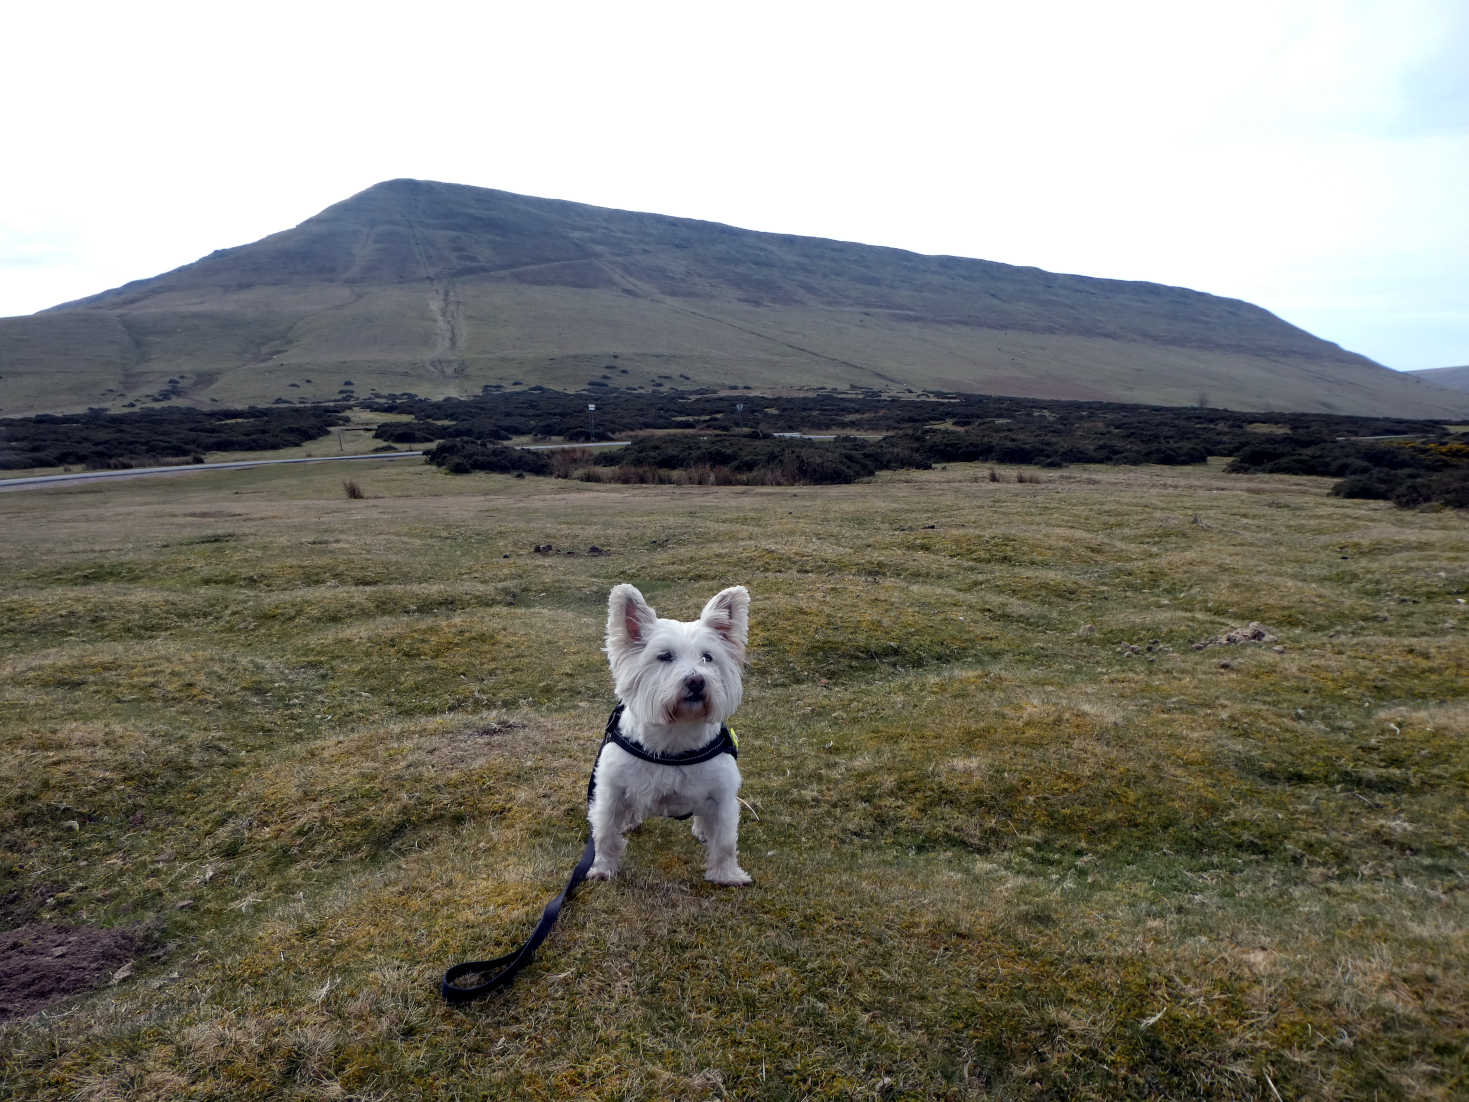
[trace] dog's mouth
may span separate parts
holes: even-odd
[[[675,699],[667,709],[671,722],[680,717],[695,718],[706,718],[710,709],[710,701],[706,693],[698,692],[686,692]]]
[[[709,688],[707,680],[702,676],[690,676],[684,680],[678,700],[679,706],[684,709],[703,708],[707,707]]]

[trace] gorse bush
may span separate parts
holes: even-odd
[[[707,483],[828,484],[855,481],[886,469],[920,469],[945,462],[985,462],[1058,468],[1069,464],[1184,465],[1203,463],[1211,456],[1234,456],[1230,471],[1321,476],[1343,480],[1334,492],[1344,496],[1371,496],[1403,505],[1462,502],[1460,470],[1469,464],[1469,445],[1451,440],[1440,422],[1299,413],[1284,414],[940,393],[895,398],[873,392],[771,396],[693,391],[621,391],[606,387],[572,393],[533,387],[522,390],[489,390],[471,399],[428,400],[399,395],[365,404],[373,410],[411,417],[378,425],[376,438],[397,446],[441,441],[428,460],[455,473],[495,471],[626,482],[670,481]],[[273,450],[317,439],[347,419],[336,407],[279,407],[204,411],[174,407],[114,415],[103,411],[0,421],[0,467],[127,466],[224,450]],[[622,451],[535,457],[505,442],[530,437],[572,442],[602,441],[647,432]],[[772,433],[844,433],[834,440],[794,439]]]
[[[1452,460],[1429,452],[1401,445],[1344,440],[1318,442],[1309,437],[1286,436],[1267,442],[1252,443],[1241,449],[1228,468],[1236,472],[1314,475],[1341,478],[1377,470],[1440,470],[1452,465]]]
[[[1387,500],[1405,509],[1435,502],[1458,508],[1469,507],[1469,448],[1459,443],[1430,440],[1370,441],[1339,440],[1321,441],[1288,436],[1252,444],[1241,450],[1228,467],[1231,472],[1312,475],[1342,479],[1331,490],[1336,497]]]
[[[1212,455],[1237,457],[1230,470],[1359,479],[1337,492],[1372,495],[1401,504],[1458,500],[1453,479],[1426,479],[1406,476],[1450,470],[1465,462],[1469,447],[1443,439],[1446,430],[1438,423],[1311,414],[1271,414],[958,395],[899,400],[869,396],[742,397],[755,430],[735,432],[729,395],[597,393],[598,431],[676,427],[700,431],[640,436],[622,450],[564,456],[553,461],[555,475],[600,481],[702,483],[827,484],[856,481],[886,469],[921,469],[944,462],[987,462],[1055,468],[1075,463],[1178,466],[1203,463]],[[566,440],[589,440],[584,395],[536,389],[527,392],[488,395],[471,401],[399,403],[391,408],[420,418],[404,431],[468,441],[498,438],[513,430],[556,431]],[[843,427],[890,431],[879,439],[845,436],[826,441],[769,436],[770,431]],[[452,448],[433,460],[457,470],[482,470]],[[1385,434],[1413,434],[1415,444],[1360,439]],[[1404,477],[1384,480],[1381,471],[1400,471]]]
[[[95,468],[126,467],[153,461],[193,457],[209,451],[265,451],[297,446],[321,437],[349,420],[340,410],[328,407],[282,407],[206,410],[170,407],[118,414],[93,411],[74,415],[44,415],[0,421],[0,469],[82,465]]]
[[[1260,426],[1323,442],[1339,436],[1442,435],[1443,427],[1434,422],[1303,413],[1284,414],[1174,407],[1155,407],[952,393],[935,393],[899,398],[870,393],[824,393],[777,397],[753,394],[718,394],[709,390],[648,392],[603,389],[570,393],[534,386],[524,390],[488,392],[469,399],[400,399],[364,403],[370,408],[415,418],[379,429],[381,439],[395,440],[412,431],[419,440],[457,437],[503,440],[519,436],[543,436],[566,440],[619,437],[634,432],[685,430],[776,433],[828,431],[858,434],[951,432],[978,442],[992,441],[1030,449],[1029,458],[1004,461],[1033,462],[1054,455],[1066,462],[1191,462],[1192,448],[1213,455],[1235,455],[1244,444],[1260,440]],[[597,405],[594,421],[589,426],[587,404]]]
[[[1469,464],[1458,469],[1428,474],[1398,470],[1377,470],[1348,477],[1332,487],[1331,494],[1346,498],[1388,500],[1401,507],[1408,508],[1435,503],[1457,508],[1469,508]]]
[[[478,471],[540,475],[552,474],[552,460],[544,453],[469,440],[448,440],[424,454],[427,462],[443,467],[451,473],[460,474]]]
[[[386,422],[379,425],[374,433],[375,438],[394,444],[413,444],[426,443],[452,436],[464,435],[464,433],[447,431],[445,427],[426,422],[416,420],[409,422]],[[486,435],[486,439],[503,439],[504,437],[496,435]]]
[[[1186,465],[1205,462],[1211,454],[1232,454],[1244,431],[1186,429],[1171,437],[1160,423],[1128,429],[1119,425],[1048,423],[1003,423],[974,426],[961,430],[937,428],[903,432],[889,439],[889,445],[931,462],[977,461],[1052,466],[1081,463]]]
[[[675,471],[700,472],[700,480],[714,484],[768,484],[777,485],[850,483],[870,476],[883,469],[928,465],[919,459],[888,448],[884,442],[842,437],[832,441],[777,438],[655,436],[641,438],[627,447],[602,453],[596,461],[599,466],[617,468],[617,481],[665,481],[660,472]]]

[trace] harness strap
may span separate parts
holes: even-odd
[[[620,730],[620,720],[626,706],[620,701],[611,713],[605,729],[603,742],[599,748],[597,760],[600,760],[601,749],[611,742],[637,759],[655,764],[674,766],[700,764],[726,753],[738,759],[737,740],[728,726],[722,724],[719,732],[713,740],[704,747],[674,754],[663,754],[650,751],[639,743],[624,736]],[[596,782],[596,761],[587,788],[587,803],[591,804]]]
[[[440,993],[447,1002],[454,1004],[469,1002],[509,985],[519,971],[532,962],[536,950],[555,926],[563,907],[584,880],[595,858],[594,838],[588,837],[582,855],[563,890],[548,902],[531,936],[518,948],[504,955],[484,961],[468,961],[451,966],[441,979]],[[737,744],[731,731],[724,725],[712,743],[697,750],[671,755],[655,754],[622,735],[619,728],[624,705],[620,702],[612,712],[588,782],[587,803],[591,802],[595,789],[597,764],[603,749],[610,741],[641,760],[660,764],[680,766],[705,762],[725,752],[737,757]],[[475,984],[461,985],[457,981],[473,974],[488,977]]]

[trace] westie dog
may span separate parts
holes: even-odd
[[[588,814],[596,854],[587,877],[606,881],[616,875],[626,848],[626,833],[651,816],[692,817],[693,833],[707,848],[706,879],[720,884],[743,885],[753,882],[737,860],[740,775],[733,740],[723,722],[736,711],[742,700],[742,670],[747,642],[749,595],[743,586],[728,587],[709,600],[697,621],[684,622],[659,618],[634,586],[620,583],[610,593],[605,647],[619,701],[593,771]]]

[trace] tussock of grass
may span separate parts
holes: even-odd
[[[1272,476],[1249,486],[1215,472],[1067,470],[1042,486],[988,482],[983,466],[886,476],[868,485],[818,490],[615,487],[438,473],[383,465],[364,511],[330,473],[250,471],[161,488],[140,483],[7,496],[0,554],[0,741],[11,767],[0,782],[4,926],[34,921],[143,930],[148,951],[118,983],[0,1028],[0,1084],[14,1097],[976,1097],[1454,1098],[1464,1093],[1469,1000],[1466,622],[1469,576],[1463,517],[1333,499],[1315,481]],[[757,884],[739,893],[708,886],[686,824],[653,821],[634,840],[620,880],[584,889],[533,966],[507,995],[464,1011],[440,1005],[434,983],[450,961],[504,951],[522,938],[581,850],[585,778],[611,699],[599,642],[608,586],[634,580],[664,614],[691,617],[717,586],[742,581],[755,596],[747,706],[736,720],[746,778],[742,855]],[[1279,642],[1192,647],[1254,620],[1267,624]]]

